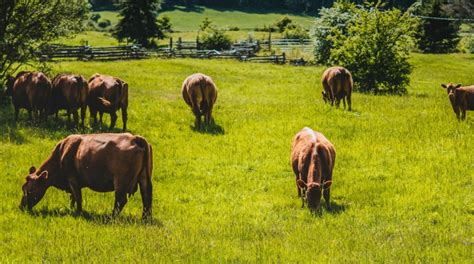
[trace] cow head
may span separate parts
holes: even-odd
[[[318,209],[320,205],[321,195],[321,185],[318,183],[314,182],[307,184],[305,182],[300,179],[297,182],[300,189],[306,190],[304,199],[305,199],[307,203],[310,210],[316,210]]]
[[[5,95],[10,96],[14,95],[13,94],[13,87],[15,80],[16,79],[12,76],[8,75],[7,77],[6,86]]]
[[[447,90],[447,92],[449,97],[453,97],[455,93],[456,89],[462,86],[462,84],[460,84],[454,85],[453,83],[450,83],[446,84],[441,84],[442,87]]]
[[[34,166],[29,169],[29,174],[26,178],[26,182],[22,187],[23,195],[20,206],[21,209],[26,208],[30,210],[41,200],[44,195],[46,191],[47,187],[46,181],[48,177],[48,171],[43,171],[38,175],[35,167]]]

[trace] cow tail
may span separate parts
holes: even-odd
[[[140,184],[145,184],[144,188],[146,192],[150,195],[152,195],[152,183],[151,181],[153,166],[152,147],[142,136],[135,136],[135,143],[139,146],[144,149],[144,163],[141,172],[136,176],[140,179],[133,180],[129,194],[133,194],[136,189],[138,183],[140,180]],[[145,175],[145,179],[141,178],[143,174]]]
[[[206,95],[205,97],[205,92],[207,84],[207,81],[205,77],[203,76],[200,80],[200,88],[202,96],[202,111],[203,113],[207,113],[209,110],[209,103],[210,97],[209,99]]]

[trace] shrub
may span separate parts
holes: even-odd
[[[228,27],[228,31],[238,31],[241,29],[239,27],[235,26],[233,27]]]
[[[285,16],[274,23],[275,27],[278,28],[278,29],[280,33],[283,33],[287,27],[292,25],[292,20],[289,18]]]
[[[213,22],[207,17],[205,17],[205,18],[201,23],[199,27],[201,31],[205,31],[205,30],[213,25]]]
[[[349,22],[351,22],[354,16],[356,9],[355,5],[348,2],[340,1],[334,3],[333,7],[329,8],[322,8],[319,13],[320,17],[316,20],[314,29],[315,45],[315,51],[314,49],[316,63],[327,64],[329,63],[330,51],[333,46],[331,38],[338,34],[347,35],[347,29]]]
[[[382,93],[401,94],[406,93],[406,87],[409,83],[409,75],[412,70],[412,66],[408,63],[408,58],[410,50],[415,44],[414,36],[420,20],[411,16],[411,9],[403,13],[399,9],[394,9],[387,11],[379,11],[380,4],[371,5],[367,3],[367,9],[357,9],[355,13],[356,19],[351,20],[347,29],[347,35],[341,31],[330,38],[334,46],[331,50],[329,61],[332,65],[342,65],[349,69],[352,73],[355,84],[355,89],[364,92]]]
[[[213,49],[220,50],[229,49],[232,43],[230,38],[229,36],[225,34],[225,30],[222,30],[217,28],[213,26],[209,27],[208,26],[201,36],[199,41],[202,49]]]
[[[97,23],[98,21],[101,17],[101,15],[97,13],[95,13],[91,15],[90,18],[91,20]]]
[[[173,31],[172,27],[171,20],[168,16],[165,15],[163,16],[157,20],[158,25],[162,32],[167,33],[172,33]]]
[[[300,26],[299,25],[295,25],[295,26],[290,28],[286,28],[283,33],[284,38],[289,39],[305,39],[309,38],[309,35],[307,31]]]
[[[104,29],[110,26],[111,25],[111,21],[109,19],[106,19],[102,20],[98,22],[98,26],[103,29]]]

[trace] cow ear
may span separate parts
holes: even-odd
[[[299,188],[303,189],[308,187],[307,186],[305,182],[300,179],[298,179],[297,182],[297,186],[298,184]]]
[[[458,88],[462,86],[462,84],[459,84],[454,87],[457,88]]]
[[[43,171],[39,176],[39,177],[37,178],[46,180],[48,177],[48,171]]]
[[[330,187],[332,183],[332,180],[329,180],[323,183],[323,188],[325,189]]]
[[[33,165],[31,168],[30,166],[29,173],[29,174],[33,174],[36,170],[36,169]]]
[[[441,84],[442,87],[446,89],[448,87],[444,84]]]

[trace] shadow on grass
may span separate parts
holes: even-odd
[[[29,214],[35,217],[40,217],[44,218],[51,217],[63,217],[72,216],[76,218],[81,218],[85,220],[96,224],[103,225],[110,225],[114,224],[123,225],[132,225],[141,224],[154,226],[158,227],[162,227],[163,225],[161,221],[156,219],[148,219],[144,220],[139,217],[129,215],[125,215],[121,214],[113,218],[111,213],[97,214],[99,213],[89,212],[84,211],[80,214],[77,214],[74,209],[59,208],[53,209],[46,208],[42,208],[38,210],[27,211]]]
[[[282,8],[268,8],[260,7],[262,8],[250,7],[226,7],[215,5],[210,4],[208,5],[195,5],[183,6],[181,5],[167,6],[162,9],[162,11],[174,11],[193,12],[202,13],[206,8],[221,12],[229,12],[236,11],[244,13],[257,14],[280,14],[284,15],[286,14],[298,16],[305,15],[309,15],[304,12],[299,12],[295,10],[291,10]]]
[[[196,126],[191,126],[192,130],[196,132],[204,134],[217,135],[221,135],[225,134],[225,132],[224,128],[219,125],[218,125],[213,122],[209,125],[205,124],[202,124],[200,128],[194,127]]]
[[[28,135],[38,133],[46,137],[54,139],[63,138],[69,135],[74,134],[103,133],[122,133],[122,128],[117,126],[113,129],[109,129],[109,124],[98,122],[98,124],[94,124],[89,120],[85,119],[85,127],[82,127],[80,123],[76,128],[73,121],[69,121],[64,111],[61,111],[58,119],[54,115],[48,116],[47,121],[35,122],[29,120],[28,117],[27,111],[23,109],[20,110],[19,120],[15,122],[13,107],[9,104],[12,102],[6,102],[6,104],[0,106],[0,134],[2,135],[0,138],[0,142],[8,142],[19,145],[21,144],[28,143]],[[129,129],[127,132],[131,132]]]
[[[311,214],[315,217],[323,217],[325,213],[326,214],[338,215],[342,213],[346,210],[346,206],[341,204],[339,204],[333,201],[330,201],[330,208],[327,208],[324,202],[318,210],[312,211],[310,209]]]

